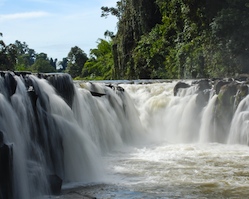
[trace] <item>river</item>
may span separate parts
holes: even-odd
[[[69,191],[61,198],[73,198],[73,196],[87,195],[102,199],[113,198],[127,199],[182,198],[247,198],[249,193],[249,151],[247,146],[238,144],[219,143],[216,141],[209,141],[207,134],[211,134],[209,117],[213,117],[211,109],[215,108],[212,100],[218,96],[211,95],[208,103],[200,112],[196,112],[196,106],[193,99],[196,99],[195,91],[190,89],[182,93],[178,96],[173,96],[173,88],[177,82],[170,83],[134,84],[125,84],[121,85],[131,98],[131,100],[137,111],[140,123],[137,128],[142,128],[142,132],[138,132],[141,137],[132,144],[127,143],[104,154],[102,158],[104,167],[104,177],[99,183],[73,184],[65,186],[65,190],[71,187],[80,186],[73,191]],[[225,140],[228,140],[229,134],[228,131]]]
[[[1,185],[11,181],[12,186],[0,187],[0,198],[23,198],[27,199],[36,198],[56,198],[63,199],[92,198],[107,199],[111,198],[124,199],[185,198],[248,198],[249,192],[249,152],[248,148],[249,138],[248,134],[249,120],[249,95],[238,95],[249,92],[247,85],[243,84],[243,90],[230,94],[242,82],[235,82],[231,85],[230,90],[221,89],[223,96],[211,85],[211,81],[205,81],[201,91],[199,82],[185,79],[176,93],[175,89],[179,81],[145,81],[73,82],[70,76],[66,74],[54,74],[40,78],[30,74],[18,75],[7,73],[0,78],[0,130],[3,137],[3,143],[10,153],[4,152],[2,145],[0,152],[8,155],[9,159],[1,163],[1,175],[6,175],[2,171],[7,171],[5,180],[0,181]],[[62,181],[61,195],[51,196],[51,192],[59,192]]]

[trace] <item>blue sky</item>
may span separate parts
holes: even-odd
[[[47,53],[48,57],[57,58],[61,60],[64,56],[65,58],[72,47],[77,46],[81,48],[85,53],[89,54],[90,49],[96,47],[98,38],[104,38],[104,32],[108,30],[116,32],[116,27],[117,19],[112,16],[105,18],[100,17],[101,13],[101,6],[107,6],[112,7],[116,5],[116,0],[35,0],[0,0],[0,32],[4,34],[2,38],[6,44],[13,43],[17,40],[28,43],[29,48],[33,49],[38,53],[42,52]]]

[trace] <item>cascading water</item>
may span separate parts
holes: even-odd
[[[249,96],[246,96],[240,103],[234,115],[231,127],[229,136],[228,141],[229,144],[242,144],[249,145],[249,103]]]
[[[249,156],[247,148],[248,140],[248,90],[247,86],[238,82],[219,81],[213,82],[208,80],[177,82],[178,81],[142,84],[132,84],[125,82],[117,86],[118,82],[106,83],[74,82],[68,74],[55,74],[45,75],[40,78],[30,74],[17,75],[10,73],[3,73],[0,79],[0,135],[3,135],[3,144],[7,146],[9,153],[5,152],[0,144],[0,160],[7,154],[12,165],[1,161],[1,172],[7,170],[6,179],[1,181],[0,198],[31,198],[60,193],[61,182],[65,191],[70,183],[81,183],[93,183],[99,185],[91,187],[89,194],[101,198],[158,198],[187,197],[191,198],[212,197],[245,196],[249,193],[243,183],[247,182],[246,178],[249,174],[249,169],[243,166],[248,162],[245,158]],[[7,182],[13,184],[7,187]]]
[[[40,79],[33,75],[17,76],[7,72],[1,79],[1,93],[0,97],[1,103],[1,129],[4,138],[3,142],[8,145],[10,150],[13,150],[13,156],[8,161],[13,157],[13,177],[7,176],[12,185],[10,189],[1,190],[1,198],[8,198],[17,198],[33,198],[34,196],[52,194],[54,187],[60,186],[60,181],[67,182],[95,182],[103,178],[103,168],[100,156],[122,145],[127,144],[136,143],[140,135],[139,120],[131,103],[129,98],[123,90],[113,90],[114,88],[96,85],[90,89],[103,93],[104,97],[101,100],[94,96],[86,89],[76,89],[69,75],[62,75],[50,76],[45,79]],[[7,184],[7,180],[2,183]]]

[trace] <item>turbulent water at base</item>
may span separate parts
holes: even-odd
[[[137,110],[144,130],[143,132],[149,141],[143,146],[131,147],[125,150],[120,150],[105,156],[105,160],[108,166],[109,176],[111,186],[94,194],[100,198],[212,198],[248,198],[249,190],[249,153],[248,146],[244,145],[248,143],[248,107],[248,97],[241,101],[234,115],[230,131],[224,139],[226,143],[218,143],[214,132],[213,117],[213,111],[217,97],[211,93],[208,103],[201,109],[196,106],[195,100],[197,96],[195,93],[195,88],[186,89],[177,96],[173,96],[173,88],[176,82],[171,83],[159,83],[140,85],[122,85],[131,97]]]
[[[13,192],[14,198],[50,198],[49,176],[55,175],[63,180],[62,194],[52,198],[76,198],[71,194],[75,193],[79,196],[90,195],[99,198],[137,198],[246,198],[249,194],[249,154],[248,145],[249,97],[245,97],[238,105],[234,112],[231,124],[227,125],[227,132],[219,133],[219,129],[214,121],[214,111],[218,97],[212,90],[208,94],[208,99],[206,103],[197,104],[198,96],[196,86],[180,90],[176,96],[173,91],[177,81],[145,84],[132,84],[124,82],[118,86],[104,83],[73,82],[69,76],[58,76],[48,80],[29,75],[28,77],[14,76],[16,84],[15,92],[11,93],[11,87],[8,78],[0,78],[0,129],[4,134],[4,142],[13,146]]]

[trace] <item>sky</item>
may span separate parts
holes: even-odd
[[[66,57],[72,47],[77,46],[83,50],[88,56],[91,48],[97,48],[97,42],[99,38],[105,39],[104,32],[108,30],[116,33],[117,29],[117,20],[113,15],[106,18],[101,17],[101,6],[115,7],[117,0],[0,0],[0,31],[3,35],[2,39],[6,45],[13,43],[17,40],[21,42],[26,42],[29,48],[34,49],[38,53],[42,52],[47,54],[49,58],[61,60]]]

